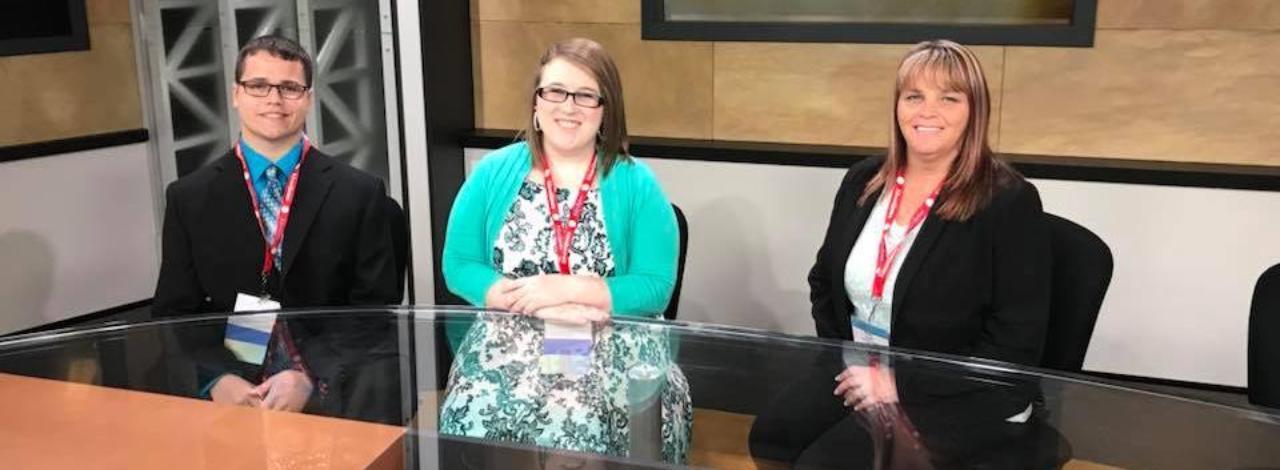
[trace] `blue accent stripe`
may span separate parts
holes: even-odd
[[[270,336],[270,332],[266,332],[228,323],[226,333],[226,338],[253,344],[265,345],[269,342]]]
[[[863,320],[856,318],[852,322],[852,326],[857,329],[867,332],[877,337],[884,338],[889,338],[889,332],[885,329],[881,328]]]
[[[584,356],[589,354],[592,344],[592,340],[588,339],[550,339],[544,338],[543,345],[543,354],[574,355]]]

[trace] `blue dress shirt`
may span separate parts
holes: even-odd
[[[269,166],[274,165],[278,167],[282,185],[284,187],[301,158],[302,143],[301,139],[281,157],[277,161],[273,162],[254,149],[242,138],[240,144],[248,169],[255,193],[260,201],[267,188],[266,179],[262,176]]]

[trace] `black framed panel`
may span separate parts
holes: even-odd
[[[3,8],[5,12],[0,17],[0,57],[4,56],[86,50],[90,48],[85,0],[44,0],[28,2],[11,2]]]
[[[779,21],[730,21],[672,20],[668,18],[666,0],[642,0],[642,38],[656,40],[729,41],[803,42],[911,44],[926,40],[944,38],[971,45],[1050,46],[1093,47],[1097,0],[1076,0],[1073,4],[1073,12],[1069,24],[1022,24],[1016,25],[994,24],[954,24],[850,22],[846,23],[806,21],[787,22]]]
[[[149,132],[145,129],[132,129],[127,130],[62,139],[21,144],[9,146],[0,146],[0,162],[12,161],[106,148],[145,142],[149,140]]]
[[[425,129],[407,129],[406,132],[427,132],[427,158],[434,267],[435,303],[439,305],[460,305],[466,302],[448,291],[441,271],[444,236],[450,210],[465,177],[463,138],[474,128],[474,97],[471,50],[471,5],[469,0],[419,0],[424,89]],[[414,299],[421,303],[425,299]]]

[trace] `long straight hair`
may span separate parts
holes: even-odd
[[[941,88],[965,94],[970,104],[970,111],[958,155],[953,161],[941,189],[934,212],[943,220],[964,221],[989,204],[997,189],[1019,179],[1016,171],[994,155],[989,145],[988,136],[991,107],[987,82],[978,58],[966,47],[948,40],[933,40],[919,43],[902,59],[897,72],[891,127],[891,142],[886,159],[880,170],[867,184],[859,200],[859,204],[865,204],[907,165],[907,145],[898,121],[897,104],[905,87],[920,79],[937,79]]]
[[[543,145],[542,132],[535,127],[536,118],[532,110],[536,105],[536,91],[546,65],[556,59],[563,59],[584,69],[598,82],[604,109],[599,133],[596,143],[597,160],[602,176],[607,174],[618,160],[629,158],[624,102],[620,75],[612,58],[602,46],[593,40],[582,38],[573,38],[554,43],[541,56],[529,92],[531,106],[528,121],[522,133],[528,141],[535,167],[541,165],[546,157]]]

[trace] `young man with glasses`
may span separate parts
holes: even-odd
[[[161,268],[152,310],[157,317],[297,307],[397,304],[401,301],[382,181],[323,154],[302,131],[313,100],[313,60],[295,41],[277,36],[263,36],[250,41],[240,50],[231,97],[241,125],[240,136],[225,156],[169,185],[166,196]],[[218,402],[292,411],[304,410],[334,415],[341,407],[339,396],[345,378],[354,373],[347,358],[373,336],[370,325],[332,317],[275,319],[258,317],[258,324],[243,317],[207,325],[187,325],[177,328],[177,341],[185,356],[196,362],[198,394]]]

